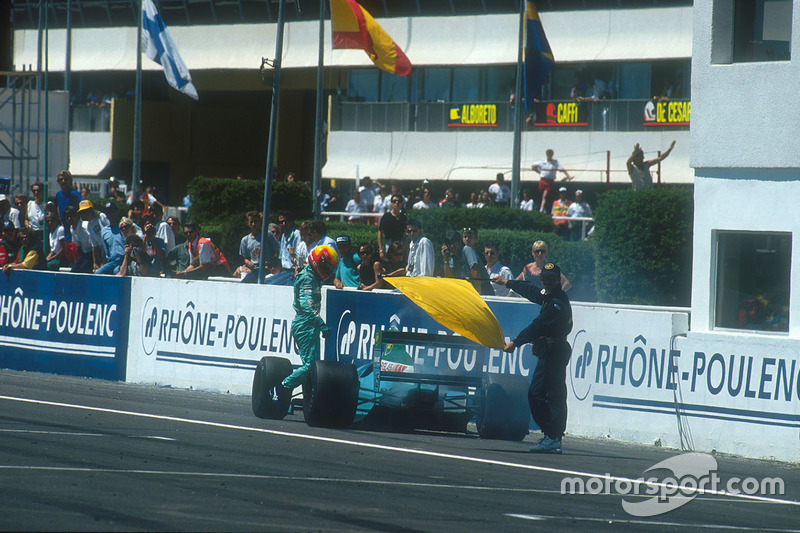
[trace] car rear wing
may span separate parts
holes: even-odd
[[[380,381],[391,381],[421,384],[468,386],[479,386],[488,354],[488,348],[462,336],[424,333],[392,331],[376,331],[373,352],[373,369],[376,391],[380,388]]]

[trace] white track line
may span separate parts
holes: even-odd
[[[528,520],[537,521],[544,521],[549,520],[602,523],[609,525],[623,524],[627,525],[658,526],[663,526],[681,528],[696,528],[722,530],[745,531],[771,532],[780,533],[796,533],[800,530],[796,529],[779,529],[758,527],[736,526],[717,524],[689,523],[683,523],[663,521],[653,521],[630,519],[579,517],[567,517],[543,515],[515,514],[506,514],[506,516]]]
[[[447,459],[526,470],[584,477],[632,483],[638,480],[619,476],[547,467],[535,465],[514,463],[481,458],[406,448],[327,437],[294,433],[283,431],[198,420],[105,408],[0,395],[0,400],[14,401],[18,402],[99,412],[212,427],[244,431],[339,444],[357,447]],[[709,494],[744,500],[786,505],[800,506],[800,502],[757,495],[735,494],[707,489],[697,490],[700,495]],[[647,486],[673,490],[674,486],[659,482],[637,481]]]

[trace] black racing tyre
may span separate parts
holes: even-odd
[[[476,424],[480,437],[486,439],[521,440],[529,433],[530,410],[527,398],[529,383],[525,377],[516,375],[485,373],[482,377],[482,382],[478,394]]]
[[[306,423],[313,427],[340,428],[347,428],[353,423],[358,403],[359,384],[356,367],[350,363],[334,361],[317,360],[313,362],[309,370],[308,378],[303,387],[303,410]]]
[[[280,420],[284,418],[288,412],[291,399],[291,391],[281,386],[281,382],[292,373],[292,364],[288,359],[279,357],[265,356],[259,362],[254,374],[252,390],[252,405],[253,413],[259,418]],[[277,386],[277,398],[273,397],[273,390]]]

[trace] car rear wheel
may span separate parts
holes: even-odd
[[[303,387],[303,410],[305,419],[308,425],[313,427],[344,428],[348,427],[352,424],[355,417],[358,401],[359,384],[356,367],[350,363],[318,360],[313,362],[309,370],[308,378]]]
[[[292,370],[291,362],[285,358],[266,356],[261,358],[254,374],[251,399],[253,412],[258,418],[282,420],[288,412],[291,396],[291,391],[281,385],[282,381],[291,374]]]
[[[486,439],[521,440],[529,433],[530,411],[527,399],[529,384],[525,376],[515,375],[485,373],[482,377],[482,382],[478,394],[478,401],[476,417],[476,425],[480,437]]]

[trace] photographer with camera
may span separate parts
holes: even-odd
[[[154,215],[149,215],[144,218],[144,249],[150,259],[149,268],[149,276],[158,277],[161,273],[165,271],[166,253],[166,244],[164,240],[156,236],[157,232],[157,227]]]
[[[149,271],[150,258],[144,249],[144,242],[137,234],[131,234],[126,237],[125,253],[117,276],[147,276]]]

